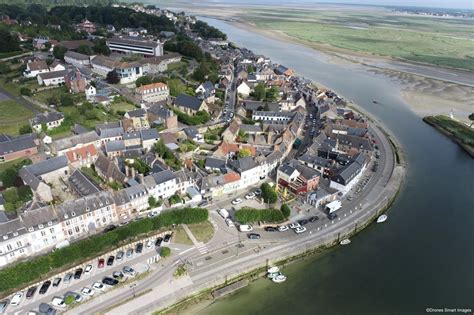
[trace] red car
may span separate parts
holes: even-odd
[[[98,261],[98,268],[103,268],[105,265],[105,260],[102,258],[101,257]]]

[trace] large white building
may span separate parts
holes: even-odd
[[[128,54],[140,54],[146,56],[163,56],[163,44],[159,41],[153,41],[145,38],[135,37],[124,37],[116,37],[109,39],[107,39],[106,43],[110,50],[113,51]]]
[[[164,83],[159,82],[155,83],[140,86],[140,87],[136,88],[135,92],[136,94],[142,102],[157,102],[165,100],[169,97],[169,90],[168,86]]]

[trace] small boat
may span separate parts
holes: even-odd
[[[277,276],[273,278],[272,277],[272,281],[276,283],[281,283],[285,281],[286,281],[287,277],[281,274]]]
[[[279,268],[276,266],[272,266],[274,267],[269,267],[267,270],[268,273],[275,273],[279,272]]]
[[[351,243],[350,239],[345,239],[341,241],[340,244],[343,245],[347,245]]]
[[[272,279],[279,275],[281,275],[281,273],[279,272],[274,272],[272,273],[268,273],[267,276],[269,279]]]
[[[377,100],[373,100],[374,105],[375,104],[378,104],[378,101]]]
[[[380,216],[377,218],[377,223],[382,223],[386,221],[388,217],[388,216],[384,214]]]

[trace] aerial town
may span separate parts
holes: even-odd
[[[16,31],[20,43],[31,43],[33,52],[5,61],[14,86],[21,91],[20,102],[34,113],[19,131],[0,134],[0,165],[4,165],[0,198],[0,268],[7,268],[72,246],[76,243],[139,222],[158,218],[162,213],[184,208],[208,209],[215,230],[211,243],[222,246],[226,237],[218,234],[228,230],[240,243],[261,241],[279,234],[300,237],[314,232],[341,220],[366,204],[368,194],[382,195],[395,165],[390,143],[370,119],[333,91],[319,87],[287,67],[230,42],[223,33],[192,16],[142,5],[114,6],[116,10],[125,9],[166,20],[166,30],[158,31],[140,27],[118,27],[85,19],[73,26],[77,39],[39,35],[33,38]],[[104,267],[104,259],[98,265],[81,260],[67,265],[73,273],[59,285],[62,276],[38,279],[1,290],[11,301],[8,312],[49,307],[51,311],[64,311],[65,300],[47,292],[51,282],[66,292],[69,283],[94,269]],[[153,250],[165,242],[174,242],[174,229],[160,236],[149,236],[135,249],[137,238],[130,242],[136,253],[127,251],[126,257]],[[115,276],[84,289],[77,288],[73,300],[80,302],[118,283]],[[279,220],[249,219],[250,211],[272,209],[282,215]],[[33,22],[3,15],[1,23],[17,26]],[[106,263],[111,266],[125,255],[118,247]],[[197,255],[210,252],[211,245],[198,241]],[[136,272],[124,267],[123,274],[133,277]],[[13,99],[11,89],[2,88],[3,93]],[[55,30],[62,28],[60,24],[46,26]],[[279,274],[273,281],[285,281]],[[86,257],[96,262],[98,257]]]

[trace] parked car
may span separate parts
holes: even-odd
[[[98,268],[103,268],[105,265],[105,260],[102,258],[101,257],[98,261]]]
[[[30,287],[27,291],[26,296],[27,299],[31,299],[34,295],[37,289],[37,287],[36,286],[32,286],[34,287]]]
[[[80,279],[82,275],[83,271],[83,269],[82,268],[78,268],[78,270],[77,268],[74,275],[74,279]]]
[[[52,282],[53,287],[58,287],[62,280],[62,278],[60,277],[58,277],[54,279],[53,284]]]
[[[49,288],[51,284],[51,281],[47,280],[49,281],[45,281],[42,285],[39,291],[39,294],[45,294]]]
[[[234,224],[231,219],[227,218],[226,217],[225,222],[229,228],[233,228],[234,226]]]
[[[353,200],[353,196],[351,195],[350,194],[347,198],[347,200],[352,201]]]
[[[255,198],[255,193],[249,193],[245,195],[245,199],[249,200]]]
[[[143,243],[139,243],[136,245],[136,249],[135,250],[137,254],[142,253],[143,249]]]
[[[275,227],[270,226],[263,228],[266,230],[264,231],[271,232],[275,232],[279,230]]]
[[[112,266],[114,262],[115,258],[116,257],[112,255],[108,257],[107,262],[107,266]]]
[[[289,227],[285,225],[280,226],[278,227],[278,231],[283,232],[289,230]]]
[[[301,226],[298,222],[294,222],[292,223],[288,226],[292,229],[296,229],[295,228],[301,227]]]
[[[116,258],[118,261],[122,260],[124,256],[124,252],[123,251],[119,251],[116,256]]]
[[[66,305],[63,298],[59,297],[54,297],[51,302],[52,305],[56,307],[65,308],[66,306]]]
[[[95,292],[90,288],[86,287],[84,287],[81,291],[82,294],[86,296],[93,296]]]
[[[74,275],[71,273],[69,273],[65,275],[64,279],[64,283],[69,283],[73,277]]]
[[[330,213],[327,215],[328,219],[333,220],[337,218],[338,217],[337,214],[333,213]]]
[[[301,219],[303,220],[299,220],[298,223],[302,226],[303,226],[309,223],[310,222],[306,219]]]
[[[54,315],[56,314],[56,310],[49,305],[50,304],[45,303],[41,303],[39,306],[39,310],[40,314],[50,315]]]
[[[237,205],[241,203],[242,203],[242,199],[238,198],[235,199],[231,201],[233,202],[230,202],[234,205]]]
[[[109,277],[105,277],[104,279],[103,277],[102,283],[106,285],[113,286],[117,285],[120,282],[117,280]]]
[[[9,303],[9,302],[8,298],[7,300],[4,300],[0,301],[0,314],[6,313],[5,312],[5,311]]]
[[[10,303],[11,306],[15,306],[19,305],[23,297],[23,292],[19,292],[15,294],[11,300]]]
[[[132,267],[126,266],[122,268],[122,270],[124,274],[131,275],[129,276],[133,276],[137,273],[136,272]]]
[[[299,234],[305,232],[306,230],[306,228],[301,226],[299,227],[298,227],[294,229],[295,233]]]
[[[103,291],[104,289],[104,285],[101,283],[99,282],[97,282],[93,284],[92,287],[94,289],[98,291]]]
[[[153,246],[153,241],[152,240],[148,240],[146,246],[148,248],[152,248]]]
[[[258,189],[254,191],[255,196],[260,196],[262,192],[261,189]]]
[[[163,239],[162,237],[158,237],[155,242],[155,246],[157,247],[161,246],[161,244],[163,240]]]
[[[126,253],[126,257],[128,258],[132,257],[134,252],[133,248],[129,248]]]
[[[249,239],[259,239],[261,238],[260,234],[256,233],[251,233],[247,234],[247,235]]]
[[[172,238],[172,234],[166,234],[164,237],[163,241],[166,242],[170,242],[171,238]]]
[[[217,211],[220,216],[225,219],[229,217],[229,212],[225,209],[218,209]]]
[[[115,279],[119,279],[119,280],[123,278],[124,276],[122,272],[120,271],[115,271],[114,273],[113,271],[112,277]]]
[[[92,264],[89,264],[85,267],[84,272],[85,274],[89,274],[92,270],[93,268]]]
[[[159,213],[160,212],[156,210],[152,210],[148,215],[148,217],[152,218],[158,215]]]
[[[319,217],[317,216],[313,216],[309,218],[309,222],[313,223],[317,221],[318,219],[319,221]]]
[[[241,224],[240,226],[239,224],[239,230],[242,232],[249,232],[253,230],[253,227],[250,225],[245,224]]]

